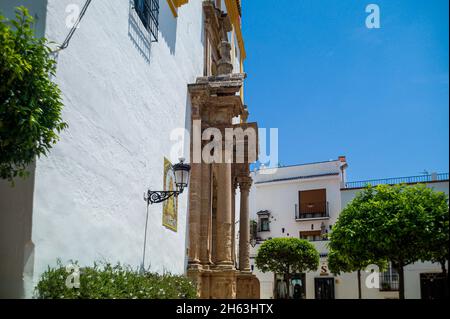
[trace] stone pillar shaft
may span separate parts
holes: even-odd
[[[235,241],[236,233],[235,228],[236,212],[235,205],[236,207],[235,200],[236,194],[235,190],[234,183],[231,184],[233,184],[231,192],[232,196],[232,241],[232,257],[233,265],[237,264],[236,263],[236,245]]]
[[[250,233],[249,218],[249,195],[251,184],[251,177],[239,178],[240,192],[240,226],[239,249],[239,270],[244,271],[250,271],[249,246]]]
[[[189,210],[189,264],[200,264],[200,244],[200,231],[201,219],[200,221],[201,213],[201,164],[193,163],[191,165],[190,191],[189,196],[190,201]]]
[[[210,239],[211,227],[211,219],[212,197],[212,185],[211,181],[212,177],[211,170],[211,164],[203,163],[201,169],[201,179],[202,183],[201,194],[201,204],[200,227],[200,235],[199,233],[200,241],[200,251],[199,255],[200,261],[203,265],[207,265],[211,263],[211,243]]]
[[[233,225],[232,218],[232,198],[231,193],[232,187],[231,164],[227,163],[217,164],[218,178],[217,209],[217,228],[216,245],[217,249],[216,253],[218,266],[223,266],[233,268],[232,253],[232,229]]]

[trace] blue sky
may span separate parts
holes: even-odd
[[[295,0],[243,0],[243,25],[247,56],[244,67],[247,74],[245,97],[250,113],[250,121],[257,121],[260,127],[279,129],[279,163],[287,165],[333,159],[346,154],[349,164],[349,180],[417,175],[424,171],[449,172],[449,83],[448,0]],[[365,22],[367,15],[364,8],[371,3],[379,5],[381,13],[381,29],[366,29]]]

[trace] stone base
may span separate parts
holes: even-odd
[[[260,285],[258,280],[255,275],[238,271],[233,269],[222,269],[218,268],[204,269],[199,268],[195,269],[190,268],[188,271],[188,277],[192,279],[197,285],[198,297],[202,299],[260,299]]]
[[[250,272],[240,272],[237,276],[237,294],[236,299],[260,299],[260,283],[257,277]]]

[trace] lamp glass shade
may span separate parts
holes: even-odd
[[[189,177],[190,167],[189,165],[182,162],[179,163],[173,166],[173,169],[175,177],[175,182],[180,192],[184,190],[183,189],[187,187],[189,182]]]

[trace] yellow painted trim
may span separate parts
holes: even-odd
[[[177,6],[175,7],[179,7],[183,5],[188,3],[189,0],[173,0],[175,5]]]
[[[178,17],[178,11],[177,9],[183,5],[188,3],[189,0],[167,0],[167,1],[172,12],[174,16],[174,17]]]
[[[245,104],[244,97],[244,82],[242,86],[241,85],[240,93],[241,99],[244,104]],[[244,64],[242,59],[240,62],[240,73],[244,73]]]
[[[174,2],[172,1],[174,0],[167,0],[167,2],[171,10],[173,15],[175,16],[173,17],[178,17],[177,8]]]
[[[236,0],[225,0],[226,7],[232,23],[234,27],[236,34],[236,38],[237,38],[240,51],[240,55],[241,61],[245,60],[246,56],[245,46],[244,43],[241,26],[239,11],[237,5]]]

